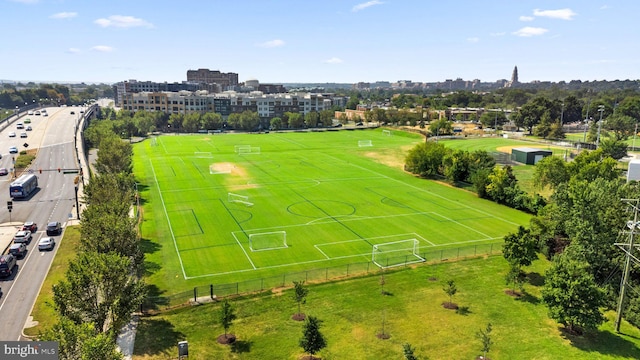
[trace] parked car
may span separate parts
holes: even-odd
[[[32,236],[31,232],[27,230],[20,230],[14,235],[13,242],[16,243],[30,243]]]
[[[51,250],[55,247],[55,242],[54,238],[48,237],[43,237],[45,238],[41,238],[38,244],[38,247],[39,251],[47,250]]]
[[[9,149],[9,153],[13,154],[18,153],[18,150],[16,146],[11,146]]]
[[[34,233],[37,231],[37,225],[35,222],[31,221],[28,221],[23,224],[22,230],[29,231],[33,234]]]
[[[0,176],[3,176],[8,175],[8,169],[4,168],[0,168]]]
[[[11,254],[7,254],[5,255],[1,255],[0,258],[0,276],[4,277],[8,277],[12,275],[14,269],[17,264],[17,262],[15,256]]]
[[[49,222],[47,225],[46,230],[46,234],[49,236],[56,235],[60,235],[62,231],[61,224],[60,222]]]
[[[27,250],[27,246],[23,243],[15,243],[10,246],[8,253],[13,255],[17,258],[23,258],[26,254]]]

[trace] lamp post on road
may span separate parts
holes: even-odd
[[[600,105],[598,106],[598,110],[600,113],[600,118],[598,126],[597,136],[596,143],[596,150],[599,146],[600,136],[602,124],[602,118],[604,109],[604,105]]]

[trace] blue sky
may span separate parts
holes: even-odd
[[[489,82],[510,78],[514,66],[518,65],[520,82],[547,81],[640,79],[640,0],[603,1],[457,0],[321,0],[189,0],[185,1],[147,0],[0,0],[2,40],[0,47],[0,79],[31,81],[114,82],[130,79],[173,82],[186,80],[186,70],[201,68],[239,73],[240,82],[254,77],[264,83],[317,82],[339,82],[343,83],[406,80],[430,82],[459,78]]]

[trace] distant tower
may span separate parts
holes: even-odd
[[[506,87],[512,87],[518,84],[519,84],[518,77],[518,71],[517,66],[515,66],[513,71],[511,79],[505,86]]]

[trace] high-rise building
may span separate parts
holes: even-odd
[[[238,73],[222,73],[217,70],[201,69],[196,70],[187,70],[187,81],[192,82],[210,84],[216,84],[220,86],[223,92],[229,87],[238,86]]]

